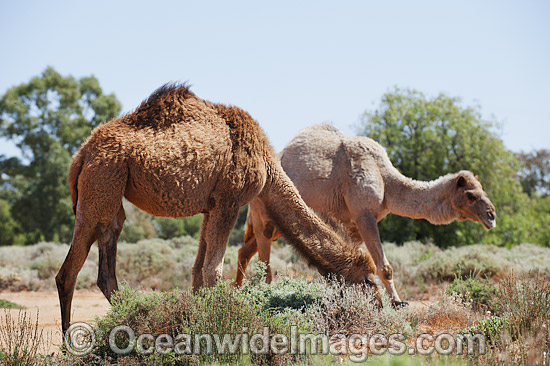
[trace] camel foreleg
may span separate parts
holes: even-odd
[[[209,213],[209,218],[207,224],[203,227],[204,231],[201,234],[201,241],[204,240],[201,244],[204,256],[202,260],[202,284],[209,287],[214,286],[216,282],[222,275],[224,254],[226,250],[228,239],[231,231],[237,219],[240,205],[236,202],[219,201],[216,205]],[[200,260],[198,254],[197,261]]]
[[[402,301],[399,296],[395,287],[393,279],[393,269],[386,257],[383,250],[381,243],[376,219],[369,213],[364,213],[356,221],[360,234],[368,249],[374,261],[377,268],[377,273],[387,292],[391,299],[394,306],[404,306],[408,304]]]
[[[201,226],[199,241],[199,246],[197,254],[194,265],[192,269],[192,279],[193,291],[197,291],[199,288],[203,286],[203,280],[202,271],[204,263],[205,256],[207,244],[206,243],[206,235],[209,219],[209,214],[205,213],[203,216],[203,220]]]

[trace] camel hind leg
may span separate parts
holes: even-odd
[[[118,290],[118,286],[116,276],[116,266],[117,244],[126,217],[125,214],[124,209],[121,205],[119,210],[102,234],[98,239],[99,255],[99,266],[97,284],[109,302],[111,302],[111,296],[114,291]]]
[[[272,273],[270,265],[270,261],[271,243],[279,237],[275,226],[271,221],[267,221],[263,227],[262,233],[256,233],[259,260],[265,263],[266,265],[265,273],[266,277],[266,283],[272,283]]]
[[[252,216],[250,214],[250,207],[249,212],[247,216],[246,229],[243,239],[244,245],[238,250],[238,262],[237,273],[236,277],[235,284],[238,287],[242,286],[242,282],[245,276],[246,269],[251,259],[258,250],[256,239],[254,233]]]
[[[128,172],[122,164],[114,162],[110,164],[89,166],[82,170],[78,179],[78,200],[76,206],[75,226],[70,249],[56,277],[56,281],[60,302],[63,333],[67,330],[70,324],[70,316],[72,300],[77,277],[87,257],[91,246],[96,239],[112,244],[100,248],[101,266],[98,283],[105,288],[104,292],[109,292],[109,286],[113,288],[113,279],[102,280],[102,273],[114,273],[114,262],[116,258],[108,254],[113,252],[113,246],[117,246],[114,237],[118,239],[119,229],[111,225],[116,215],[118,223]]]
[[[73,294],[77,276],[81,269],[88,255],[91,246],[95,240],[95,225],[90,225],[82,222],[77,212],[76,223],[70,248],[64,262],[55,278],[60,302],[63,335],[69,327],[70,323],[70,317]]]

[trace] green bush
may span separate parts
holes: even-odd
[[[501,334],[501,332],[509,327],[508,319],[502,317],[496,316],[490,316],[490,317],[480,320],[475,326],[471,327],[467,331],[467,333],[474,334],[482,334],[490,340],[494,342]]]
[[[446,292],[450,294],[455,293],[461,296],[466,301],[471,301],[474,309],[478,309],[485,308],[493,311],[495,307],[495,296],[497,292],[496,288],[492,283],[492,282],[486,279],[481,279],[477,276],[472,275],[465,278],[461,278],[459,277],[455,278],[451,285],[447,287]]]
[[[202,213],[194,216],[182,218],[178,218],[158,217],[153,220],[159,237],[165,239],[169,239],[188,235],[197,239],[199,234],[203,216]]]
[[[245,356],[240,351],[235,354],[219,354],[215,343],[211,354],[202,351],[200,355],[189,355],[172,353],[165,355],[157,353],[146,355],[135,352],[128,356],[119,356],[112,352],[108,344],[108,335],[115,326],[127,325],[138,334],[149,333],[156,337],[161,334],[168,334],[175,338],[179,334],[189,334],[191,338],[191,350],[195,347],[195,335],[207,334],[216,335],[232,334],[233,335],[262,333],[264,327],[268,327],[270,332],[287,334],[290,328],[290,323],[281,323],[279,318],[264,310],[256,303],[248,301],[249,297],[244,293],[231,287],[221,280],[214,288],[203,288],[194,294],[188,290],[184,291],[179,290],[163,293],[141,293],[125,286],[112,297],[112,307],[108,314],[97,321],[96,330],[97,345],[92,354],[86,361],[91,363],[97,360],[113,362],[131,358],[143,365],[169,364],[173,365],[202,364],[215,362],[228,363],[251,362],[255,364],[286,363],[292,355],[278,356],[273,354]],[[121,334],[116,343],[121,348],[125,348],[128,340]],[[205,344],[201,343],[201,350],[203,350]]]

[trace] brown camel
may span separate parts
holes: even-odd
[[[425,219],[434,224],[447,224],[456,219],[463,221],[467,219],[480,222],[487,230],[496,227],[495,208],[484,191],[478,178],[468,171],[445,175],[431,182],[417,181],[402,175],[392,164],[384,148],[372,139],[365,137],[347,137],[332,125],[320,124],[303,129],[280,153],[281,165],[298,189],[305,202],[317,212],[331,216],[340,221],[349,231],[352,238],[358,243],[365,242],[367,247],[375,262],[378,274],[392,300],[398,305],[406,305],[400,299],[393,283],[393,271],[382,249],[377,223],[390,212],[402,216],[418,219]],[[258,251],[260,260],[269,264],[270,243],[280,237],[277,225],[271,218],[265,205],[260,200],[253,200],[249,207],[244,245],[239,251],[239,263],[236,284],[241,285],[250,258]],[[271,281],[271,272],[268,265],[266,280]]]
[[[140,209],[156,216],[183,217],[204,212],[198,252],[193,269],[193,287],[212,286],[221,275],[223,260],[229,234],[234,225],[240,207],[255,198],[264,204],[269,215],[282,234],[297,251],[324,275],[335,274],[350,283],[364,283],[374,287],[375,264],[368,253],[345,241],[313,213],[300,197],[297,190],[282,169],[263,131],[250,115],[237,107],[211,103],[198,98],[184,85],[165,85],[157,90],[132,113],[113,120],[96,128],[74,157],[69,172],[69,184],[75,215],[75,226],[70,250],[56,277],[56,281],[60,300],[63,332],[69,327],[71,306],[76,278],[83,265],[92,244],[97,240],[99,248],[99,270],[97,283],[108,300],[117,288],[116,273],[116,247],[125,217],[122,202],[123,196]]]

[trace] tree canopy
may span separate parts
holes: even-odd
[[[444,246],[486,242],[504,245],[511,245],[527,241],[531,238],[530,205],[529,197],[523,193],[517,174],[519,163],[515,155],[505,148],[498,134],[498,123],[483,118],[478,107],[463,106],[460,99],[443,94],[430,98],[414,89],[396,89],[383,95],[379,109],[364,113],[357,133],[373,138],[385,147],[391,160],[397,169],[406,176],[420,180],[432,180],[442,175],[465,169],[479,175],[484,188],[497,209],[497,229],[486,231],[476,222],[454,222],[450,225],[440,226],[433,225],[424,220],[416,220],[390,215],[380,223],[381,239],[401,243],[408,240],[433,240],[440,246]]]
[[[390,215],[379,224],[382,240],[401,243],[410,240],[433,241],[441,247],[482,242],[511,246],[525,241],[550,246],[550,233],[546,227],[550,219],[550,152],[546,150],[515,154],[507,150],[499,137],[497,123],[482,117],[479,107],[464,106],[460,100],[443,94],[430,98],[415,90],[396,89],[383,95],[379,108],[363,115],[358,132],[372,138],[385,147],[394,165],[405,175],[420,180],[431,180],[448,173],[468,169],[480,176],[483,186],[497,208],[497,229],[487,232],[476,222],[456,222],[443,226],[435,226],[423,220],[414,220]],[[74,218],[67,183],[67,175],[71,157],[96,126],[117,116],[122,108],[115,96],[104,94],[95,76],[78,78],[62,76],[49,66],[42,74],[8,90],[0,99],[0,137],[14,142],[19,150],[14,157],[0,156],[0,244],[24,244],[47,240],[67,242],[71,240]],[[127,219],[120,239],[132,242],[151,237],[197,236],[203,216],[175,219],[153,217],[125,202]],[[242,241],[246,211],[243,207],[229,242],[234,245]]]
[[[28,82],[11,88],[0,98],[0,136],[14,141],[19,151],[18,156],[8,158],[4,156],[0,156],[0,166],[2,185],[1,198],[10,203],[11,207],[10,213],[16,225],[12,228],[13,234],[11,238],[1,238],[5,243],[16,242],[35,242],[39,240],[54,240],[69,241],[72,234],[73,218],[70,198],[67,185],[67,172],[71,157],[95,126],[120,114],[121,105],[114,95],[104,95],[97,79],[93,76],[76,79],[71,76],[62,76],[49,66],[40,76],[34,77]]]

